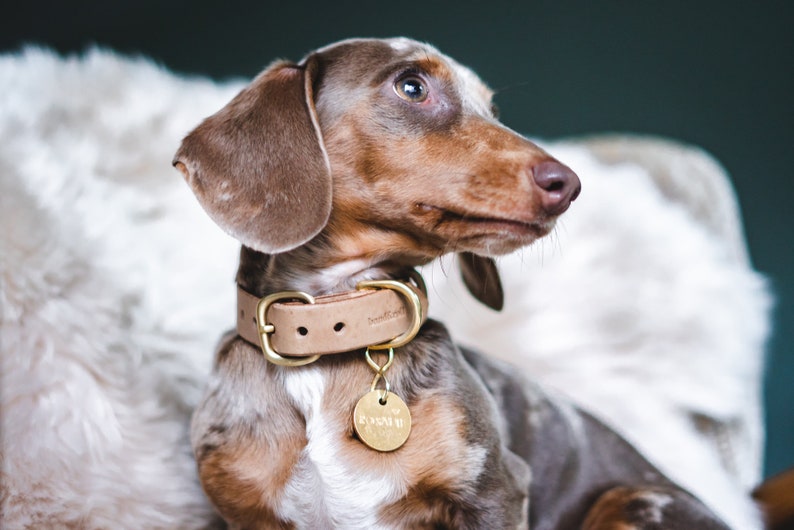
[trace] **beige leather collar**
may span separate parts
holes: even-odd
[[[314,361],[321,355],[345,352],[363,348],[382,349],[401,346],[411,340],[427,317],[427,297],[421,277],[416,273],[414,283],[391,281],[360,282],[357,290],[336,294],[314,297],[302,292],[287,291],[259,298],[238,287],[237,333],[245,340],[260,347],[268,360],[281,365],[299,365]]]

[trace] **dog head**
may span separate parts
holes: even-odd
[[[271,65],[225,107],[202,123],[184,139],[174,161],[207,212],[221,227],[249,248],[268,254],[286,253],[310,245],[315,266],[322,269],[353,260],[372,266],[385,261],[413,267],[450,251],[466,254],[461,261],[466,282],[476,296],[492,307],[501,307],[501,289],[491,256],[507,253],[548,233],[579,192],[577,175],[535,145],[499,123],[494,114],[491,92],[471,71],[427,45],[406,39],[370,40],[347,40],[313,52],[298,64],[278,62]]]

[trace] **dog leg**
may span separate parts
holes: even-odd
[[[602,494],[588,513],[582,528],[584,530],[658,530],[680,528],[706,530],[728,528],[714,517],[704,505],[682,490],[670,488],[647,488],[615,487]]]

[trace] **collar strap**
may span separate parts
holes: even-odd
[[[402,346],[413,338],[427,318],[427,296],[421,276],[416,273],[412,276],[414,283],[390,280],[360,282],[354,291],[315,297],[299,291],[284,291],[259,298],[238,287],[237,333],[245,340],[261,347],[267,360],[280,365],[297,366],[313,362],[322,355],[345,352],[363,348],[384,349]]]

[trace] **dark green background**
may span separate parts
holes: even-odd
[[[211,75],[216,78],[252,76],[277,56],[297,60],[307,51],[338,39],[356,36],[409,36],[430,42],[479,73],[496,91],[503,119],[510,127],[533,136],[554,137],[605,131],[633,131],[674,137],[706,147],[731,173],[742,204],[747,235],[756,267],[769,276],[777,298],[774,336],[770,345],[766,393],[768,426],[767,474],[794,465],[794,329],[794,220],[792,171],[794,135],[794,2],[687,1],[639,2],[635,0],[576,2],[545,1],[469,3],[395,0],[391,2],[241,2],[159,1],[117,2],[107,0],[87,2],[34,2],[4,7],[0,13],[0,51],[14,50],[26,42],[42,43],[64,52],[79,51],[92,43],[151,56],[176,71]]]

